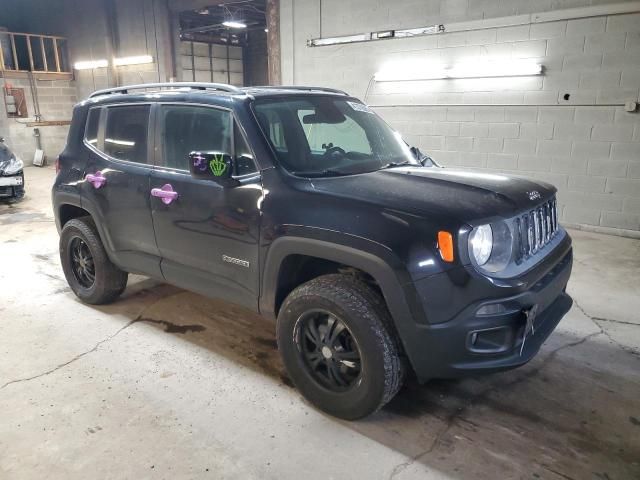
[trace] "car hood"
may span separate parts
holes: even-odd
[[[312,183],[315,189],[327,193],[378,204],[383,207],[415,214],[453,218],[466,223],[498,217],[508,218],[519,212],[528,210],[552,197],[557,189],[549,184],[508,175],[465,171],[446,168],[428,167],[398,167],[362,174],[349,176],[312,179]]]
[[[12,155],[11,151],[7,146],[2,143],[0,143],[0,162],[6,161],[10,159]]]

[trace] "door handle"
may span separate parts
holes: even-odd
[[[159,188],[154,188],[150,191],[152,196],[160,198],[162,202],[166,205],[170,204],[174,200],[179,196],[178,192],[174,191],[171,184],[166,184]]]
[[[97,173],[91,174],[91,173],[86,175],[85,178],[88,182],[92,184],[94,188],[98,189],[102,187],[102,186],[106,184],[106,177],[99,171],[95,172]]]

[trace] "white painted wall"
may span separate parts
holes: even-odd
[[[557,186],[563,222],[640,231],[640,113],[627,113],[619,104],[629,100],[638,100],[640,84],[640,12],[609,15],[620,2],[590,0],[440,0],[398,0],[391,2],[380,0],[322,0],[297,0],[281,0],[281,28],[283,83],[320,85],[344,89],[364,99],[407,138],[445,165],[520,174],[549,181]],[[471,59],[534,59],[545,66],[544,76],[498,79],[435,80],[416,82],[373,83],[372,75],[390,61],[409,59],[449,64]],[[417,27],[442,23],[448,30],[473,20],[472,30],[412,38],[323,47],[306,47],[307,39],[382,30]],[[486,28],[489,20],[514,15],[509,21],[523,25]],[[554,21],[536,22],[536,12],[554,12],[564,19]],[[584,6],[603,6],[600,15],[582,18]],[[621,2],[630,7],[638,2]]]

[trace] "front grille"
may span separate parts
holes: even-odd
[[[557,205],[555,197],[530,211],[516,218],[515,224],[516,236],[516,263],[519,264],[536,254],[541,250],[554,238],[558,231]]]

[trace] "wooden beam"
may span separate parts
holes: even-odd
[[[30,66],[29,70],[33,71],[34,69],[34,64],[32,48],[31,42],[31,38],[28,34],[25,38],[26,40]]]
[[[63,126],[70,125],[72,121],[68,120],[55,120],[51,121],[45,121],[27,122],[26,125],[28,127],[52,126]]]
[[[16,71],[20,69],[18,62],[18,60],[15,42],[15,38],[13,34],[10,34],[10,40],[14,62],[14,69],[12,70],[16,70]]]
[[[61,71],[60,64],[60,59],[58,49],[58,40],[56,39],[52,39],[54,50],[55,59],[56,67],[56,71],[59,72]]]
[[[280,0],[266,0],[266,23],[268,31],[267,36],[268,75],[268,81],[270,85],[281,85],[281,59],[280,36],[280,21],[279,23],[280,4]]]
[[[45,48],[44,45],[44,41],[43,37],[40,37],[40,43],[41,53],[43,60],[43,64],[44,68],[43,69],[45,72],[49,70],[47,61]]]

